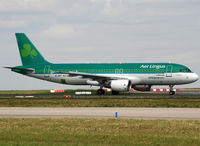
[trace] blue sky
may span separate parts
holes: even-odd
[[[21,63],[14,34],[16,32],[25,32],[46,59],[53,63],[82,62],[136,62],[171,62],[183,64],[190,67],[192,70],[200,75],[200,61],[199,57],[200,51],[200,0],[83,0],[6,0],[0,0],[0,37],[1,47],[0,78],[1,82],[0,86],[0,90],[37,89],[66,88],[75,88],[75,86],[68,86],[38,80],[16,74],[1,67],[20,65]],[[186,86],[177,86],[180,87],[200,87],[200,81]]]

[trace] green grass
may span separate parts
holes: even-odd
[[[58,119],[48,118],[2,118],[0,121],[0,145],[67,145],[142,145],[175,145],[186,145],[184,146],[193,145],[200,145],[200,121],[178,121],[170,120],[172,121],[162,120],[144,120],[122,119],[115,120],[113,119],[74,119],[62,118]]]
[[[49,99],[39,98],[22,99],[14,98],[0,98],[0,107],[181,107],[196,108],[200,108],[200,98],[194,98],[196,99],[188,98],[142,98],[113,98],[88,98],[90,99],[84,98],[86,99],[80,98],[73,98],[69,99],[59,98],[58,99],[54,98]]]

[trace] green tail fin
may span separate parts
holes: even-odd
[[[48,63],[39,52],[28,38],[24,33],[15,33],[17,41],[20,54],[22,63],[24,65],[39,64],[44,63]]]

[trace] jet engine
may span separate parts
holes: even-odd
[[[134,85],[131,87],[138,91],[150,91],[151,89],[151,85]]]
[[[110,85],[112,90],[117,91],[129,91],[131,87],[131,81],[127,80],[112,80]]]

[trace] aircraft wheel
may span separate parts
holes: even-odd
[[[171,91],[170,90],[169,95],[175,95],[176,92],[175,91]]]
[[[119,91],[114,91],[113,89],[112,94],[113,95],[119,95]]]
[[[98,89],[97,91],[97,95],[104,95],[105,93],[106,92],[102,89]]]

